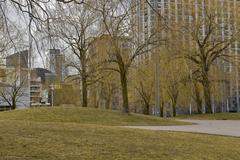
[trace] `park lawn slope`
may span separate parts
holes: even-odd
[[[0,120],[23,120],[27,121],[50,122],[59,122],[70,123],[93,124],[98,125],[121,126],[148,126],[173,125],[177,125],[190,124],[183,122],[179,122],[173,119],[166,119],[157,117],[147,116],[136,114],[131,114],[127,115],[120,112],[115,111],[103,110],[93,108],[71,107],[49,107],[47,108],[35,108],[5,112],[0,113]]]
[[[113,159],[124,160],[202,160],[240,160],[240,139],[238,138],[196,134],[186,133],[168,132],[150,131],[146,130],[128,129],[112,126],[108,126],[84,124],[75,123],[47,122],[13,121],[3,120],[0,124],[0,145],[4,147],[0,148],[1,159],[12,160],[24,159],[25,160],[38,160],[42,159],[47,160],[80,160],[84,159],[89,160],[109,160]]]
[[[197,160],[205,159],[210,160],[240,160],[240,138],[229,137],[175,132],[151,131],[146,130],[122,128],[114,125],[163,125],[179,123],[171,119],[163,119],[134,114],[126,115],[118,112],[104,111],[97,109],[74,107],[61,107],[55,108],[41,108],[21,110],[0,113],[0,146],[0,159],[7,160],[38,160],[42,159],[47,160],[80,160],[84,159],[91,160],[106,160],[110,159],[127,160]]]
[[[240,113],[217,113],[213,114],[207,114],[191,115],[192,116],[188,115],[183,115],[176,117],[182,119],[183,119],[204,120],[240,120]]]

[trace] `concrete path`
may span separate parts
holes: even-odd
[[[144,129],[151,130],[171,131],[193,132],[196,133],[203,133],[217,135],[232,136],[236,137],[240,137],[240,120],[234,120],[236,121],[230,120],[178,120],[180,121],[189,122],[193,123],[193,125],[173,126],[125,126],[128,128]]]

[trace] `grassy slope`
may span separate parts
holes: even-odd
[[[190,116],[188,115],[183,115],[178,117],[178,118],[185,119],[192,119],[207,120],[240,120],[240,113],[217,113],[215,114],[211,114],[195,115]]]
[[[90,108],[72,107],[58,107],[54,108],[40,108],[24,110],[17,110],[12,112],[8,112],[0,113],[0,119],[17,120],[24,120],[44,122],[71,122],[85,124],[109,125],[115,126],[136,125],[150,125],[154,126],[159,125],[174,125],[187,124],[185,123],[179,122],[172,119],[164,119],[157,117],[153,117],[141,115],[133,114],[129,115],[125,115],[119,112],[105,111],[97,109]]]
[[[116,127],[110,125],[143,124],[152,124],[161,123],[162,119],[158,119],[137,115],[126,116],[119,113],[105,112],[99,110],[79,108],[47,108],[43,109],[36,109],[17,111],[12,112],[0,113],[0,147],[0,159],[13,160],[38,160],[42,159],[47,160],[108,160],[116,159],[121,160],[179,160],[240,160],[240,139],[238,138],[215,136],[197,134],[153,131],[128,129]],[[117,122],[120,120],[124,122]]]
[[[2,146],[0,150],[0,159],[15,160],[15,159],[34,160],[42,159],[47,160],[111,160],[115,159],[122,160],[205,160],[240,160],[240,139],[236,138],[204,135],[185,133],[163,132],[128,129],[109,126],[90,125],[73,123],[59,123],[16,121],[5,121],[5,123],[0,123],[0,145]]]

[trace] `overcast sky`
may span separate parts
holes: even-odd
[[[4,8],[8,21],[8,25],[11,26],[11,30],[9,30],[11,36],[15,43],[14,44],[15,47],[9,50],[7,54],[13,54],[13,53],[28,49],[28,51],[30,47],[28,27],[29,20],[29,16],[26,14],[24,14],[18,10],[14,7],[8,4],[9,5],[5,5]],[[33,57],[32,62],[32,67],[44,67],[46,64],[45,60],[46,58],[46,51],[47,53],[46,46],[42,48],[41,44],[38,44],[39,50],[38,52],[36,49],[36,44],[32,42],[33,46],[32,53]],[[17,31],[20,33],[20,40],[13,38]],[[36,36],[35,38],[37,39],[40,38]]]

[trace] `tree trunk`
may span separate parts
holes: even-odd
[[[198,114],[202,114],[202,102],[199,91],[197,84],[198,83],[194,83],[195,97],[196,95],[195,99],[196,97],[195,102],[196,100]]]
[[[106,100],[105,108],[107,109],[111,109],[112,107],[112,99],[113,91],[112,86],[108,86],[108,92]],[[110,83],[109,85],[111,85]]]
[[[173,113],[173,117],[176,117],[176,101],[173,101],[172,106]]]
[[[87,81],[85,77],[83,77],[82,80],[82,107],[87,107],[88,106],[87,93]]]
[[[121,82],[122,94],[122,98],[123,102],[122,111],[124,113],[129,113],[129,109],[128,98],[128,92],[127,83],[127,79],[126,75],[127,76],[125,72],[120,74],[121,78]]]
[[[213,113],[212,109],[211,98],[210,83],[207,79],[203,84],[204,92],[205,105],[206,109],[206,113]]]
[[[211,92],[210,83],[208,79],[208,78],[207,74],[208,76],[207,72],[203,78],[203,86],[204,96],[206,111],[205,109],[206,113],[213,113],[212,108],[212,103],[211,99],[212,101]]]
[[[16,109],[16,103],[15,99],[12,99],[12,104],[11,109],[14,110]]]
[[[164,117],[164,112],[163,114],[164,110],[164,102],[162,102],[160,106],[160,117]]]
[[[143,114],[148,115],[150,114],[149,109],[150,108],[148,103],[146,102],[145,101],[144,111],[143,109]]]
[[[106,110],[110,109],[111,98],[111,94],[109,94],[106,100],[105,107],[105,109],[108,109]]]
[[[211,114],[213,113],[211,99],[211,91],[209,78],[208,73],[209,68],[208,70],[205,66],[204,68],[203,71],[202,75],[203,74],[202,80],[203,80],[202,82],[204,94],[205,108],[205,113],[211,113]]]
[[[202,114],[203,113],[202,110],[202,102],[197,102],[197,110],[198,114]]]
[[[87,78],[87,67],[86,62],[87,62],[86,58],[86,54],[88,54],[83,50],[81,50],[82,54],[82,55],[79,60],[80,60],[82,70],[80,74],[81,74],[82,86],[82,107],[87,107],[88,105],[88,93]],[[81,53],[80,54],[81,56]]]

